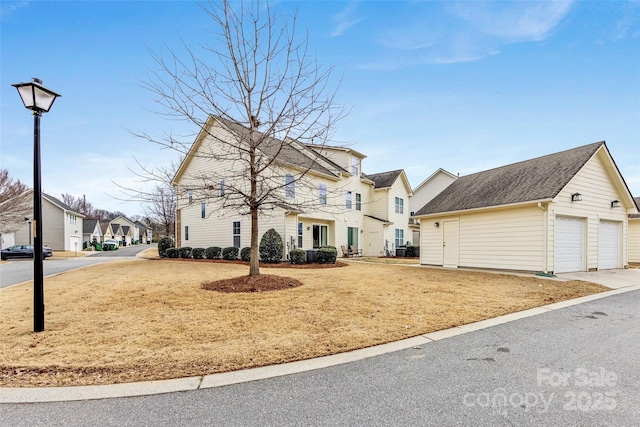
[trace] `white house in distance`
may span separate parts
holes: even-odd
[[[628,238],[628,257],[630,263],[640,263],[640,214],[635,214],[629,215]],[[636,205],[640,207],[640,197],[636,197],[634,198]]]
[[[85,218],[83,221],[83,250],[90,246],[95,237],[96,243],[102,243],[103,239],[103,235],[99,220],[93,219],[89,219]]]
[[[362,162],[366,156],[350,148],[310,145],[294,142],[292,147],[275,139],[267,139],[260,148],[260,154],[277,159],[277,165],[272,172],[278,177],[282,177],[282,201],[259,218],[260,239],[267,229],[273,228],[283,237],[287,252],[293,248],[312,249],[327,245],[338,247],[352,245],[367,255],[382,255],[399,245],[404,245],[409,235],[409,198],[412,192],[403,170],[367,175],[362,172]],[[246,127],[219,117],[210,116],[205,130],[201,131],[171,182],[177,188],[176,246],[204,247],[215,246],[249,247],[250,243],[250,216],[220,208],[230,181],[203,185],[202,177],[215,170],[217,176],[223,176],[230,167],[230,162],[219,162],[199,154],[222,149],[220,140],[235,140],[247,132]],[[307,171],[303,180],[293,182],[293,177],[299,177],[303,171]]]
[[[411,216],[446,188],[459,177],[441,168],[440,168],[413,189],[413,196],[409,199]],[[410,224],[412,231],[412,240],[415,245],[419,245],[420,239],[419,221],[411,217]]]
[[[459,178],[414,214],[421,224],[420,263],[427,265],[533,271],[555,273],[620,268],[628,266],[628,242],[629,214],[638,214],[638,208],[605,143],[598,142],[557,153],[485,171]]]
[[[84,217],[81,213],[75,212],[72,208],[53,196],[43,193],[42,196],[42,216],[43,244],[48,246],[55,251],[82,251],[82,239],[84,231],[83,221]],[[33,244],[31,221],[25,222],[15,233],[15,244]]]

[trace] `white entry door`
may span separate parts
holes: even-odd
[[[620,244],[620,223],[611,221],[601,221],[599,225],[598,248],[598,270],[621,268],[619,260]]]
[[[443,267],[457,268],[459,265],[459,220],[453,220],[451,221],[443,221]]]
[[[583,259],[584,259],[584,219],[580,218],[561,217],[557,217],[555,222],[554,269],[554,273],[576,272],[585,270]]]

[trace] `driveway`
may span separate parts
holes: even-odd
[[[87,256],[55,259],[48,259],[43,262],[44,277],[74,269],[125,258],[133,258],[138,253],[155,245],[135,245],[128,247],[122,248],[115,251],[103,252],[97,252]],[[0,264],[0,288],[31,280],[33,279],[33,260],[28,259],[26,260],[13,260]]]
[[[584,272],[566,273],[558,274],[558,278],[569,280],[582,280],[600,284],[608,287],[612,289],[619,289],[640,284],[640,269],[614,269],[612,270],[603,270],[592,272]]]
[[[640,426],[640,367],[637,362],[640,355],[640,291],[636,290],[602,298],[464,334],[419,345],[407,349],[336,366],[279,377],[212,388],[150,396],[86,401],[0,405],[0,426],[83,425],[117,426],[192,426],[213,425],[236,426],[264,426],[340,425],[349,426],[390,425],[450,426],[457,425],[498,426]]]

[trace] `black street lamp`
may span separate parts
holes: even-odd
[[[33,235],[34,245],[34,332],[44,331],[44,303],[43,280],[43,253],[42,230],[42,201],[40,147],[40,118],[43,113],[49,111],[55,100],[60,95],[43,86],[41,80],[33,77],[32,82],[13,84],[17,89],[25,107],[33,111],[34,119],[34,158],[33,169],[34,177],[33,181],[34,193],[34,212],[33,221],[35,225]]]

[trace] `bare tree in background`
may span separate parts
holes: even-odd
[[[12,178],[7,169],[0,169],[0,233],[14,231],[24,224],[26,218],[32,217],[33,213],[33,195],[29,192],[29,187],[17,179]]]
[[[204,200],[211,196],[212,190],[224,179],[224,192],[219,194],[219,207],[251,216],[251,258],[249,275],[259,275],[259,239],[258,215],[292,202],[284,197],[285,176],[278,169],[284,155],[305,149],[305,143],[321,146],[331,138],[334,125],[344,114],[344,110],[334,104],[335,89],[330,89],[332,67],[322,69],[308,53],[308,39],[296,37],[296,15],[281,17],[273,6],[259,1],[234,3],[224,0],[219,2],[210,2],[203,9],[214,24],[215,36],[211,44],[201,44],[197,50],[184,43],[185,54],[181,56],[170,49],[166,54],[152,54],[159,68],[153,72],[145,86],[158,96],[157,102],[164,108],[164,114],[187,122],[216,142],[217,150],[188,154],[229,165],[229,170],[221,171],[212,170],[203,175],[186,177],[201,186],[194,188],[194,195]],[[145,133],[138,135],[164,147],[173,149],[185,157],[194,139],[182,140],[172,134],[158,140]],[[239,130],[233,139],[221,137],[206,126],[210,117],[217,117]],[[305,175],[314,165],[308,164],[292,179],[302,185],[306,183]]]
[[[84,215],[89,218],[94,218],[94,209],[92,204],[86,200],[86,196],[84,195],[77,197],[67,193],[63,193],[61,196],[61,200],[75,211]]]

